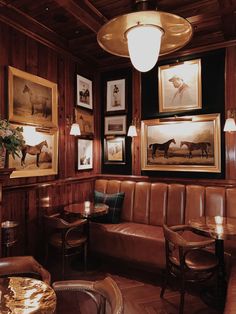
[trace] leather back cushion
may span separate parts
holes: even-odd
[[[105,193],[113,193],[124,192],[125,194],[122,211],[122,220],[155,225],[162,225],[164,221],[168,226],[186,223],[191,219],[204,215],[211,216],[221,215],[231,217],[236,217],[236,188],[228,188],[216,186],[209,186],[174,184],[142,182],[111,180],[98,179],[95,183],[95,190]]]

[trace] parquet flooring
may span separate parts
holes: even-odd
[[[76,262],[78,261],[74,261],[69,265],[67,265],[66,278],[64,279],[78,279],[95,280],[103,278],[108,275],[112,277],[116,281],[122,292],[124,303],[124,314],[178,314],[179,298],[179,293],[175,288],[167,289],[163,299],[159,298],[161,283],[160,276],[153,273],[146,273],[136,270],[136,271],[128,267],[124,268],[116,265],[104,264],[94,266],[86,272],[83,272],[83,267]],[[184,314],[219,314],[223,313],[207,306],[201,299],[199,296],[199,290],[193,291],[190,293],[186,293],[184,312]],[[53,281],[62,279],[57,275],[60,274],[60,266],[53,262],[46,268],[51,272]],[[56,258],[54,261],[60,262]],[[65,313],[68,314],[77,314],[76,313]]]

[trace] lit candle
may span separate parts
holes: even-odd
[[[91,205],[90,201],[85,201],[84,204],[84,211],[87,213],[91,212],[90,211],[90,203]]]
[[[215,216],[215,222],[217,225],[221,225],[223,222],[223,217],[221,216]]]

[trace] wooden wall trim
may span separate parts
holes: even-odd
[[[102,174],[96,177],[96,179],[100,179],[119,180],[128,180],[138,182],[142,181],[149,182],[162,182],[170,184],[172,183],[187,184],[199,185],[208,186],[215,186],[232,187],[236,187],[236,180],[227,180],[221,179],[217,180],[207,179],[183,178],[175,178],[157,177],[141,176],[137,176],[131,175],[133,176],[125,175],[118,175]]]
[[[76,183],[81,183],[86,182],[93,181],[97,178],[96,177],[95,175],[89,175],[91,176],[77,177],[70,177],[63,179],[56,180],[43,182],[37,183],[24,184],[20,184],[12,186],[4,186],[3,189],[4,191],[8,191],[8,192],[16,190],[34,190],[40,188],[47,188],[55,186],[59,186]]]

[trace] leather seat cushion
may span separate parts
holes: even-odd
[[[215,268],[218,264],[218,261],[216,257],[213,253],[210,252],[205,250],[200,249],[198,250],[193,250],[186,254],[186,263],[189,268],[197,271],[197,270],[201,271],[208,270]]]
[[[87,238],[83,235],[80,233],[73,232],[67,239],[66,245],[66,249],[78,247],[85,243],[87,240]],[[62,242],[61,233],[54,233],[50,238],[49,243],[53,246],[59,248],[63,247],[62,246]]]
[[[91,248],[94,252],[113,257],[140,263],[149,264],[149,265],[163,269],[165,268],[165,242],[162,227],[143,224],[130,222],[124,222],[117,224],[102,224],[91,222],[90,225],[90,236]]]

